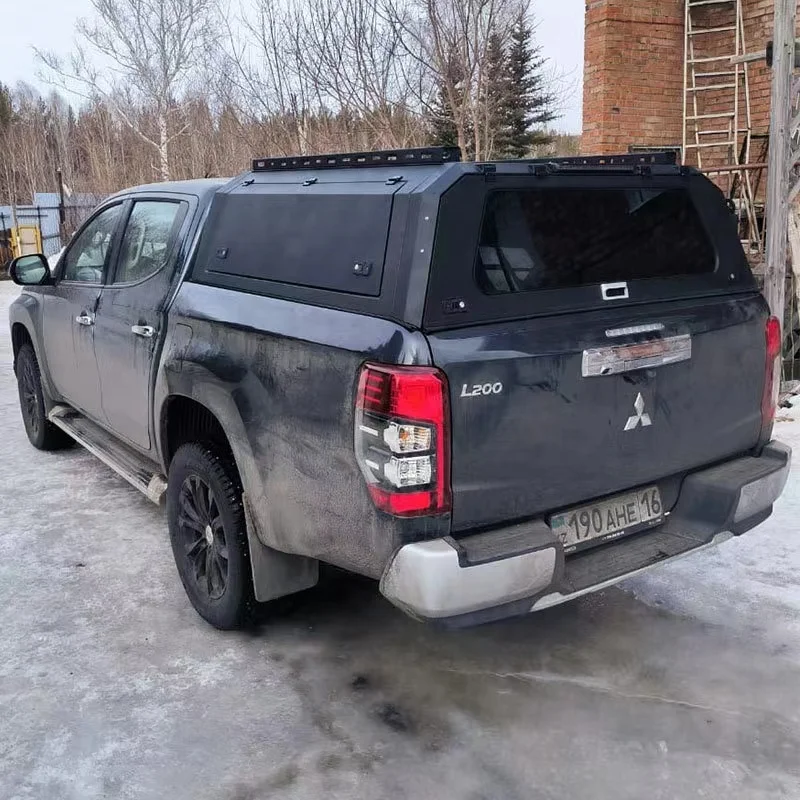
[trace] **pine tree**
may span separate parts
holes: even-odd
[[[436,100],[431,110],[430,135],[431,143],[437,146],[454,147],[458,145],[457,129],[452,117],[452,113],[446,92],[443,87],[438,87]]]
[[[14,116],[11,94],[8,88],[4,84],[0,83],[0,132],[10,125]]]
[[[483,110],[486,129],[485,138],[488,151],[487,157],[508,155],[510,146],[509,110],[511,105],[508,56],[503,45],[502,37],[495,32],[490,35],[486,53],[486,72],[484,106]]]
[[[551,138],[541,128],[558,117],[553,110],[554,96],[547,89],[545,77],[542,71],[546,61],[541,54],[541,48],[532,43],[533,32],[524,7],[513,24],[507,56],[508,83],[511,89],[509,93],[505,121],[507,128],[507,138],[505,142],[505,155],[520,158],[527,156],[535,145],[549,143]]]
[[[455,147],[459,144],[457,127],[455,121],[455,112],[447,88],[448,84],[455,89],[455,106],[463,102],[463,77],[460,72],[456,58],[452,58],[447,68],[448,71],[443,80],[440,81],[436,91],[436,98],[431,110],[430,132],[431,144],[439,146]]]

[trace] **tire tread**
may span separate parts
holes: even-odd
[[[47,419],[44,392],[41,380],[41,372],[35,352],[31,344],[27,341],[20,348],[17,354],[15,367],[19,383],[20,365],[30,360],[33,369],[38,409],[41,420],[38,436],[33,436],[27,424],[25,424],[26,433],[32,445],[36,448],[43,451],[55,451],[71,446],[74,442],[67,434]],[[21,413],[25,422],[25,412],[20,398]]]
[[[176,452],[171,465],[168,493],[168,510],[170,533],[176,563],[181,580],[193,606],[204,619],[215,627],[225,630],[247,627],[253,620],[257,604],[254,597],[244,507],[242,500],[242,484],[232,456],[222,452],[219,447],[209,443],[193,442],[182,445]],[[222,494],[217,496],[217,504],[226,503],[228,512],[234,521],[235,543],[242,560],[240,579],[236,592],[239,596],[234,606],[225,608],[222,614],[217,607],[205,608],[195,596],[178,562],[180,555],[176,539],[177,525],[174,500],[182,487],[173,478],[177,478],[180,471],[189,469],[202,476],[204,471],[222,490]],[[233,543],[227,538],[230,534],[226,528],[226,536],[229,552]],[[229,572],[229,591],[232,579]]]

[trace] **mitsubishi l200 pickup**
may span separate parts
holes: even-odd
[[[52,271],[43,256],[23,256],[11,264],[11,277],[25,288],[9,312],[23,422],[32,445],[46,451],[77,440],[155,502],[164,502],[177,570],[194,608],[211,624],[226,629],[246,624],[257,604],[312,587],[321,561],[374,578],[387,599],[415,618],[462,626],[544,609],[749,531],[768,517],[787,480],[791,451],[771,438],[781,330],[754,283],[726,198],[708,179],[665,154],[464,164],[455,148],[259,159],[239,178],[145,185],[108,197],[77,232]]]

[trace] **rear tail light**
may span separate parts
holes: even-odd
[[[776,402],[778,394],[776,383],[780,378],[779,358],[782,351],[782,331],[780,321],[775,317],[769,317],[766,326],[766,363],[765,378],[762,399],[762,417],[761,444],[765,444],[770,440],[776,409]]]
[[[375,505],[383,511],[398,516],[414,516],[447,513],[451,506],[449,463],[449,415],[447,379],[439,369],[425,367],[409,367],[366,364],[360,373],[356,403],[355,428],[355,449],[358,462]]]

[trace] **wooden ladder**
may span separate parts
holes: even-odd
[[[746,51],[742,0],[685,0],[684,90],[682,155],[684,164],[695,165],[701,170],[714,166],[727,168],[719,175],[719,182],[727,185],[728,196],[735,206],[740,219],[746,219],[747,238],[742,241],[749,253],[762,253],[763,246],[758,224],[752,180],[749,170],[727,169],[749,164],[751,155],[752,118],[748,62],[740,60]],[[714,8],[728,12],[718,25],[713,23]]]

